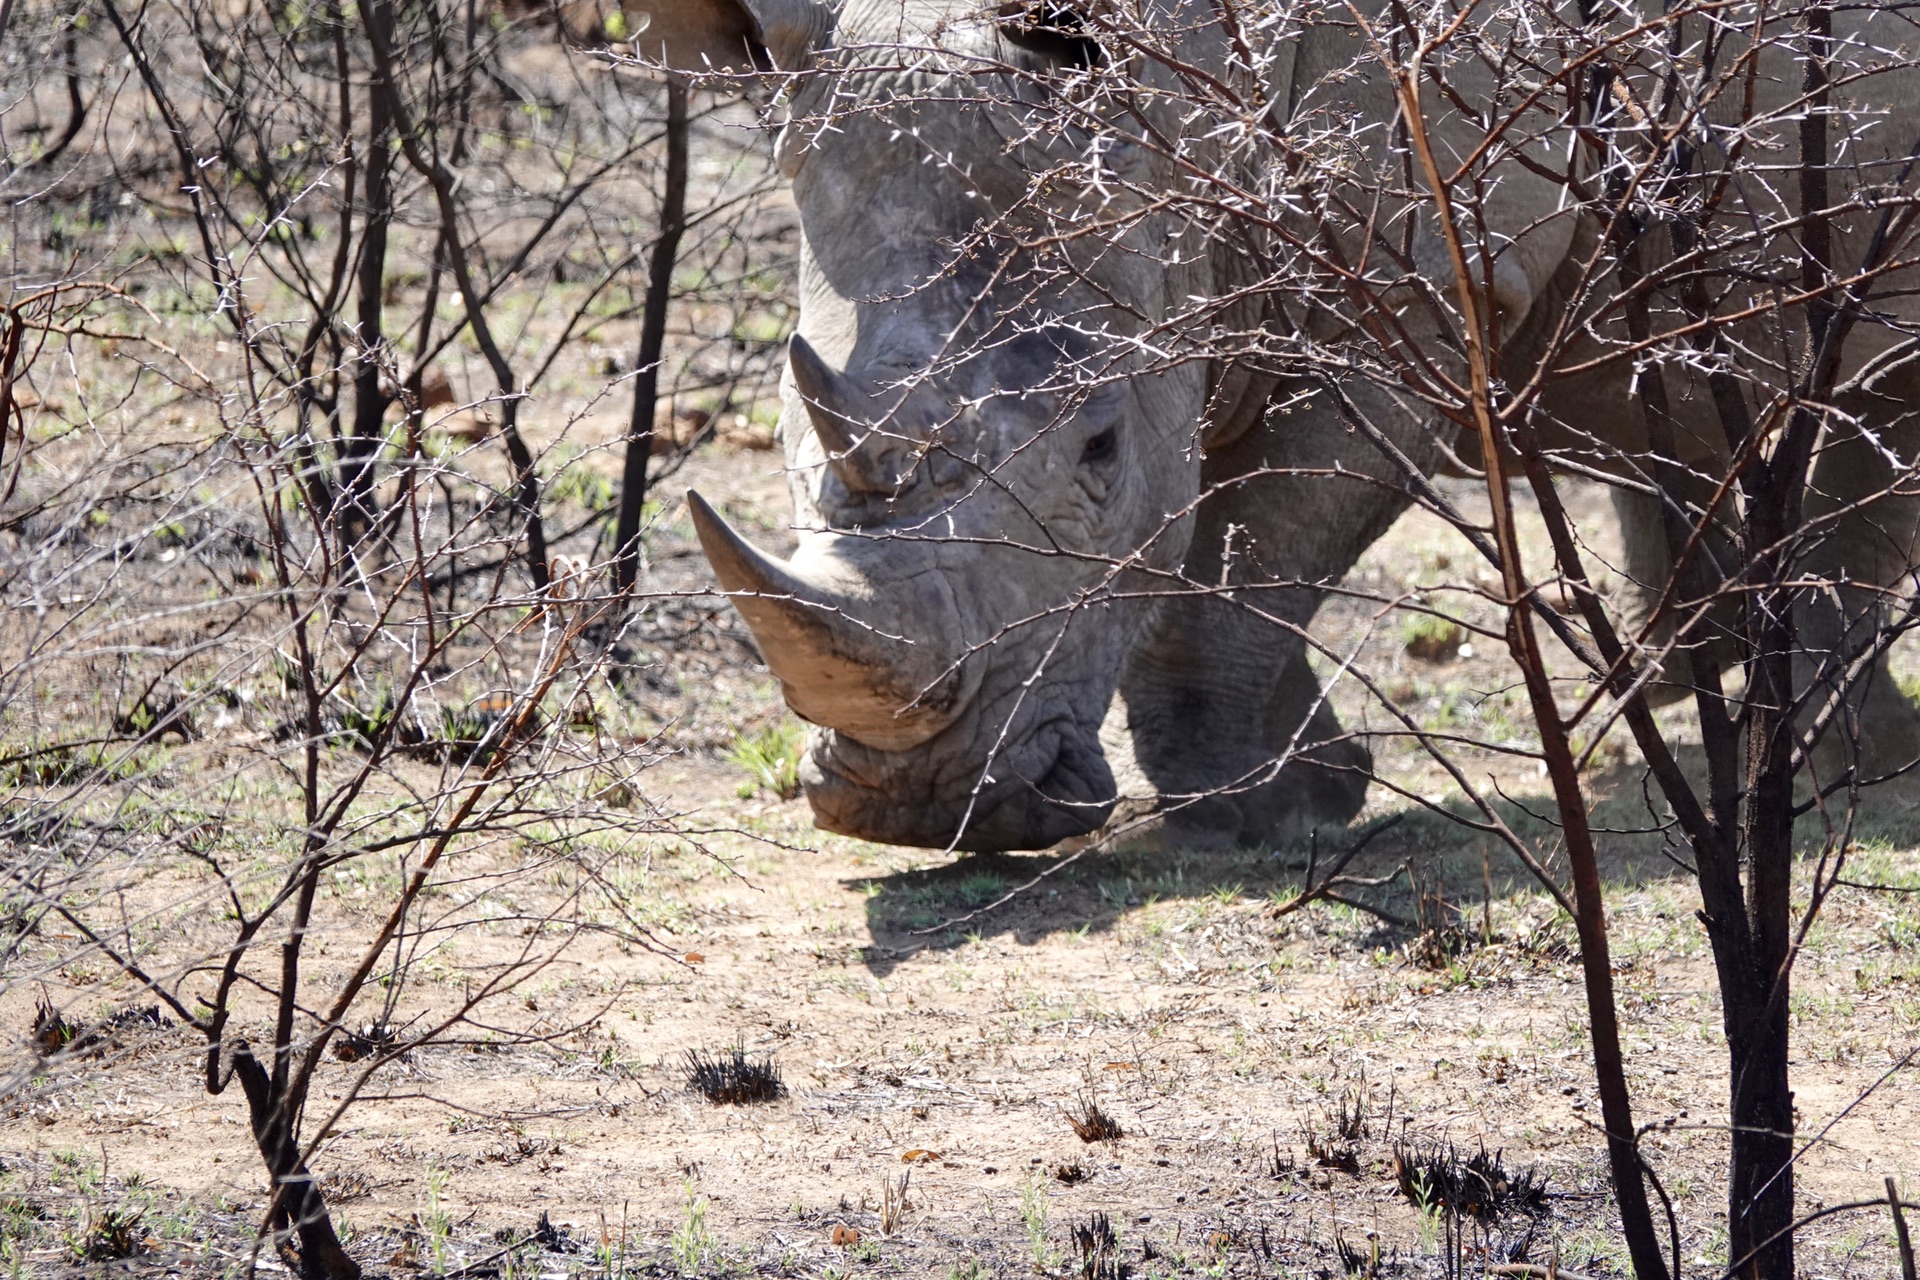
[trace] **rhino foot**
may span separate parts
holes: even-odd
[[[1319,828],[1347,826],[1363,808],[1371,767],[1370,753],[1358,742],[1345,742],[1320,749],[1318,761],[1301,759],[1284,768],[1272,783],[1248,791],[1161,800],[1155,812],[1113,824],[1119,847],[1135,852],[1162,852],[1240,848],[1276,848],[1300,841]]]

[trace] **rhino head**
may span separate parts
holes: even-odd
[[[1205,371],[1193,364],[1128,375],[1127,353],[1177,281],[1152,251],[1037,289],[1033,265],[980,231],[1030,195],[1035,165],[1074,158],[1072,137],[1034,141],[1031,78],[980,70],[1011,65],[1037,73],[1074,52],[1069,42],[1022,41],[979,4],[852,0],[836,13],[808,0],[679,0],[643,21],[638,47],[676,67],[813,69],[795,82],[790,123],[777,148],[801,217],[800,318],[788,354],[780,426],[802,538],[785,563],[756,550],[695,493],[688,496],[695,527],[717,579],[744,616],[794,712],[816,726],[800,776],[820,827],[877,841],[974,850],[1040,848],[1099,827],[1116,799],[1098,732],[1143,613],[1142,573],[1180,564],[1200,471],[1194,434],[1205,396]]]

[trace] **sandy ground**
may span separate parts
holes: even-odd
[[[625,946],[591,927],[601,918],[576,907],[536,931],[554,958],[510,998],[486,1007],[497,1032],[422,1051],[378,1075],[326,1139],[314,1159],[358,1256],[377,1269],[1032,1275],[1035,1270],[1081,1274],[1073,1231],[1105,1213],[1134,1275],[1263,1275],[1380,1267],[1410,1273],[1444,1269],[1444,1226],[1425,1221],[1400,1193],[1394,1158],[1435,1142],[1547,1181],[1537,1215],[1472,1227],[1471,1252],[1488,1242],[1605,1274],[1624,1266],[1608,1217],[1572,932],[1516,868],[1471,832],[1419,814],[1388,832],[1354,869],[1367,876],[1402,869],[1455,907],[1455,954],[1427,955],[1410,932],[1343,906],[1274,915],[1301,882],[1308,851],[957,858],[825,837],[811,828],[804,802],[742,795],[742,773],[716,749],[741,727],[778,714],[773,691],[732,635],[658,681],[658,712],[683,748],[644,777],[638,802],[712,832],[618,849],[627,906],[646,920],[655,949]],[[238,1091],[209,1096],[194,1036],[180,1029],[127,1031],[111,1053],[50,1063],[0,1104],[0,1210],[82,1225],[111,1203],[147,1203],[145,1256],[175,1269],[224,1272],[266,1200]],[[1795,1070],[1803,1134],[1818,1135],[1798,1167],[1805,1205],[1883,1195],[1889,1174],[1920,1192],[1920,1085],[1910,1071],[1886,1074],[1920,1042],[1920,895],[1842,890],[1817,928],[1797,980]],[[1682,1256],[1702,1275],[1723,1252],[1725,1057],[1696,892],[1647,837],[1608,836],[1618,978],[1639,1117],[1683,1231]],[[39,967],[0,996],[0,1026],[24,1038],[40,996],[90,1015],[122,1006],[131,997],[54,929],[27,949]],[[715,1106],[688,1089],[687,1051],[741,1048],[779,1068],[785,1097],[760,1106]],[[519,930],[496,928],[449,939],[401,1012],[423,1018],[459,997],[472,972],[521,944]],[[1806,1275],[1880,1275],[1891,1265],[1885,1214],[1828,1219],[1805,1254]],[[1393,660],[1413,693],[1490,715],[1506,683],[1488,656]],[[767,453],[716,454],[686,477],[758,512],[764,536],[778,539],[779,482]],[[1911,885],[1914,795],[1874,797],[1856,876]],[[363,886],[334,885],[323,903],[310,980],[341,970],[378,904]],[[1446,537],[1437,526],[1409,517],[1361,566],[1366,579],[1431,572]],[[1622,757],[1595,773],[1604,813],[1632,816],[1639,772]],[[655,559],[698,571],[671,511]],[[1404,875],[1372,896],[1376,906],[1409,917],[1416,909]],[[1070,1118],[1104,1111],[1123,1137],[1082,1142]],[[328,1063],[313,1109],[341,1097],[357,1067]],[[1410,792],[1436,785],[1406,752],[1383,755]],[[60,1268],[45,1232],[16,1256],[30,1268]],[[181,940],[213,946],[216,924],[182,915]],[[565,1235],[508,1248],[545,1214]],[[1521,774],[1507,780],[1524,803],[1540,803],[1539,785]],[[1406,806],[1383,792],[1370,818]]]

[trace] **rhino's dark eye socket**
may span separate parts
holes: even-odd
[[[1087,439],[1083,447],[1082,464],[1089,464],[1103,462],[1113,457],[1117,449],[1117,434],[1115,428],[1109,428]]]

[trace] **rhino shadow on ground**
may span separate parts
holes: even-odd
[[[1346,868],[1350,876],[1376,878],[1401,870],[1397,879],[1365,893],[1367,901],[1406,922],[1416,919],[1419,893],[1437,891],[1466,916],[1490,893],[1496,901],[1545,893],[1503,843],[1457,820],[1477,813],[1457,797],[1434,810],[1413,804],[1374,808],[1347,830],[1322,830],[1315,840],[1279,849],[1092,849],[1077,856],[1061,852],[960,855],[952,861],[848,880],[845,887],[864,894],[871,943],[861,954],[871,974],[880,979],[918,953],[1004,937],[1024,946],[1060,932],[1105,933],[1131,912],[1156,901],[1281,902],[1300,891],[1311,866],[1323,868],[1371,826],[1399,813],[1401,820],[1372,839]],[[1603,879],[1610,887],[1692,877],[1680,861],[1689,853],[1678,830],[1665,831],[1648,799],[1658,800],[1657,787],[1636,762],[1592,776],[1594,826]],[[1856,843],[1909,847],[1920,843],[1920,771],[1864,792],[1851,835]],[[1499,807],[1504,821],[1546,853],[1550,869],[1563,873],[1550,794],[1538,787],[1508,796]],[[1401,945],[1417,930],[1373,920],[1368,945]],[[1816,854],[1825,833],[1817,813],[1802,819],[1802,853]],[[1691,777],[1705,774],[1699,748],[1684,745],[1677,753]],[[1038,883],[1003,902],[1009,893],[1038,879]]]

